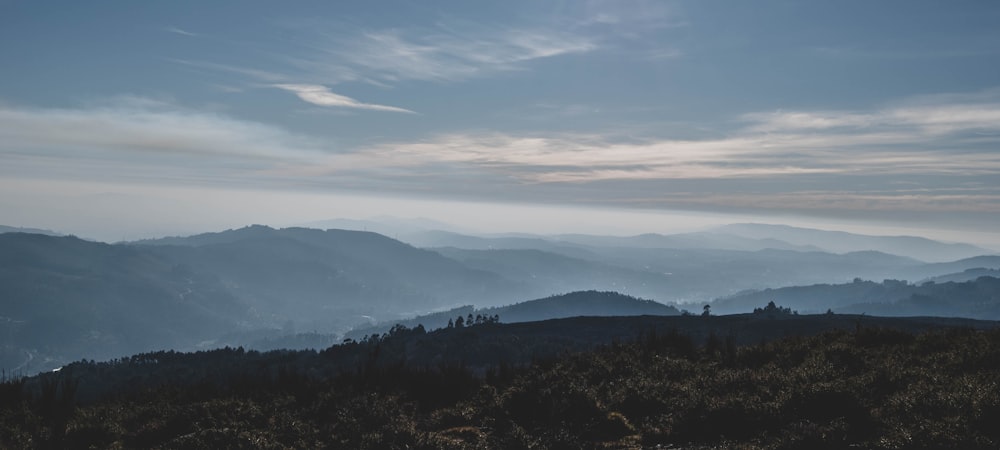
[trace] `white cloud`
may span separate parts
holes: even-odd
[[[293,93],[302,100],[309,103],[321,106],[340,107],[347,108],[394,112],[407,113],[414,114],[414,111],[402,108],[377,104],[363,103],[349,97],[334,93],[324,86],[320,85],[298,84],[277,84],[273,86]]]
[[[1000,131],[1000,102],[995,103],[961,103],[926,105],[910,105],[884,109],[868,113],[841,111],[797,111],[766,113],[753,113],[744,115],[743,119],[753,124],[746,130],[760,132],[785,132],[809,130],[824,130],[838,128],[852,129],[855,133],[860,129],[879,130],[904,130],[909,133],[930,134],[941,134],[975,130]]]
[[[479,24],[449,24],[430,29],[385,30],[371,31],[350,35],[324,36],[317,45],[318,53],[298,57],[294,63],[312,72],[337,78],[359,78],[359,73],[376,82],[396,82],[402,80],[457,81],[498,71],[523,69],[523,62],[569,54],[589,52],[599,47],[593,39],[585,35],[545,29],[514,28],[493,28]]]
[[[276,72],[238,66],[210,62],[168,58],[167,60],[182,65],[196,68],[224,72],[234,73],[248,77],[257,80],[267,82],[281,82],[288,81],[290,77],[286,75]]]
[[[209,114],[143,98],[124,97],[115,99],[102,105],[76,109],[24,108],[0,105],[0,161],[4,173],[44,177],[105,179],[146,177],[171,179],[196,178],[219,181],[282,165],[299,165],[321,160],[326,154],[321,143],[265,124],[243,121],[216,114]]]
[[[165,31],[190,37],[196,37],[200,36],[199,34],[181,29],[177,27],[169,26],[164,28]]]

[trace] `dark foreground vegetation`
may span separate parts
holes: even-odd
[[[381,350],[421,332],[411,329],[318,352],[247,352],[231,349],[187,355],[168,352],[140,355],[111,363],[79,363],[37,378],[9,380],[0,386],[0,446],[7,448],[628,448],[667,446],[694,448],[998,448],[1000,438],[1000,329],[947,328],[918,333],[889,328],[856,326],[807,337],[794,337],[740,346],[734,338],[711,333],[702,340],[674,330],[648,330],[635,339],[522,365],[497,364],[478,374],[459,363],[380,359]],[[351,352],[365,356],[332,375],[323,373],[318,361],[338,359]],[[119,388],[81,396],[95,379],[118,380]],[[152,377],[172,370],[173,378]]]

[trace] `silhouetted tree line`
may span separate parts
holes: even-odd
[[[799,313],[795,311],[788,307],[777,306],[774,301],[769,301],[765,307],[761,308],[760,307],[754,308],[753,312],[754,314],[777,315],[796,315]],[[833,313],[829,309],[828,312]]]
[[[477,314],[474,316],[470,313],[464,319],[462,315],[457,316],[455,319],[449,319],[448,323],[446,328],[459,328],[490,324],[496,324],[500,322],[499,315],[496,314],[492,315]]]

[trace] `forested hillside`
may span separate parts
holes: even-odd
[[[1000,331],[947,328],[916,334],[898,329],[856,326],[807,337],[788,337],[764,343],[741,344],[730,336],[711,334],[701,339],[677,330],[656,330],[580,353],[538,359],[527,365],[497,364],[475,373],[459,362],[418,362],[382,354],[413,335],[408,331],[318,353],[259,353],[229,350],[190,355],[163,353],[141,355],[109,365],[77,364],[55,374],[0,384],[0,444],[6,447],[281,448],[646,448],[653,447],[718,448],[995,448],[1000,441],[995,425],[1000,417]],[[315,363],[337,359],[352,348],[364,348],[363,357],[347,369],[326,373]],[[96,396],[85,387],[99,380],[121,380],[120,388]],[[471,330],[441,330],[433,339],[461,334]],[[470,350],[459,341],[442,348]]]

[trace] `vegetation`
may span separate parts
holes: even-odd
[[[509,327],[498,323],[432,333],[400,327],[388,334],[315,352],[247,352],[237,349],[188,355],[169,352],[141,355],[111,364],[80,364],[37,378],[8,380],[0,386],[0,447],[15,448],[635,448],[661,445],[700,448],[997,448],[1000,436],[1000,330],[944,329],[918,334],[887,328],[859,327],[742,346],[734,336],[711,333],[702,340],[676,330],[648,330],[635,339],[522,365],[497,364],[477,374],[460,363],[390,360],[377,364],[383,349],[418,338],[432,341],[484,329]],[[87,399],[81,398],[94,370],[113,380],[117,371],[139,378],[122,385],[142,386],[133,390],[120,389]],[[326,374],[316,362],[336,359],[346,354],[365,355],[348,368]],[[144,384],[142,366],[157,368],[147,374],[173,371],[178,377]],[[723,316],[674,318],[701,322],[720,320]]]
[[[754,308],[753,313],[755,314],[778,315],[798,315],[797,311],[793,311],[791,308],[778,306],[771,300],[765,307],[761,308]],[[828,309],[828,313],[832,313],[832,311]]]

